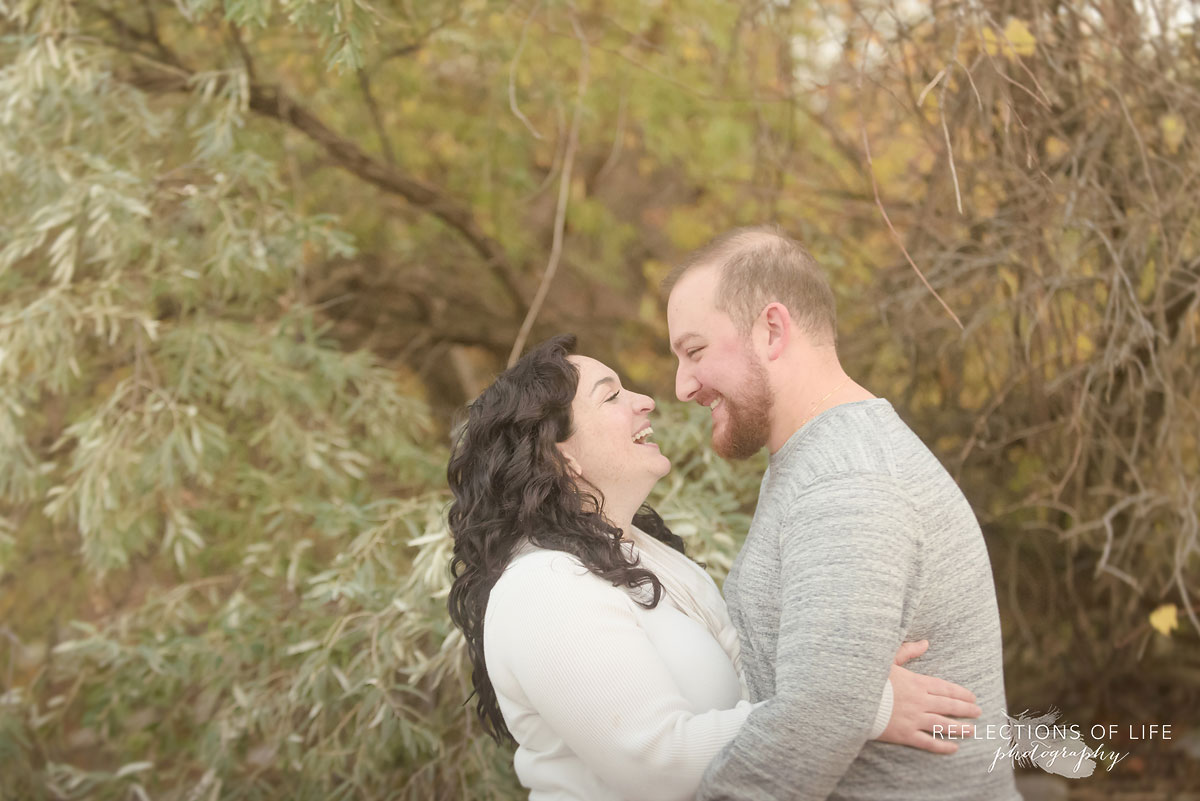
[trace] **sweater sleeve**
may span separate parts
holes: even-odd
[[[693,799],[707,764],[735,735],[753,706],[743,700],[734,709],[693,713],[636,618],[633,600],[622,590],[593,575],[567,554],[546,559],[536,558],[509,567],[516,572],[494,588],[485,623],[489,673],[515,683],[528,704],[588,768],[627,799]]]
[[[699,799],[787,799],[798,801],[827,799],[867,740],[880,711],[881,697],[902,633],[904,599],[918,567],[916,530],[910,506],[885,475],[824,478],[801,493],[790,506],[779,534],[781,594],[778,643],[775,658],[776,695],[751,714],[738,736],[712,763],[699,793]]]
[[[892,713],[894,704],[894,693],[892,684],[889,678],[884,685],[880,700],[871,729],[868,735],[868,739],[878,739],[886,729]]]

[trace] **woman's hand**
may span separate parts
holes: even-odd
[[[939,754],[954,754],[959,747],[954,742],[933,737],[931,733],[935,726],[941,726],[943,732],[953,731],[960,737],[973,736],[974,727],[960,722],[954,718],[978,718],[982,711],[975,703],[976,697],[967,689],[945,680],[912,672],[902,667],[904,663],[923,654],[930,646],[927,640],[902,643],[897,653],[890,674],[893,691],[893,710],[887,726],[877,740],[913,747]]]

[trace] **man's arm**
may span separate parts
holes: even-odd
[[[776,661],[776,696],[751,713],[740,733],[710,764],[698,797],[701,801],[713,799],[824,799],[829,795],[866,742],[897,647],[901,641],[903,603],[917,569],[918,552],[912,508],[887,476],[831,476],[807,488],[791,505],[780,531],[780,614]]]

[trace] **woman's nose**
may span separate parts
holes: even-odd
[[[648,413],[653,411],[656,407],[654,399],[650,396],[638,394],[637,399],[637,410],[640,412]]]

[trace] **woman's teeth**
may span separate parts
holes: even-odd
[[[647,427],[633,436],[633,441],[640,444],[646,442],[653,433],[652,427]]]

